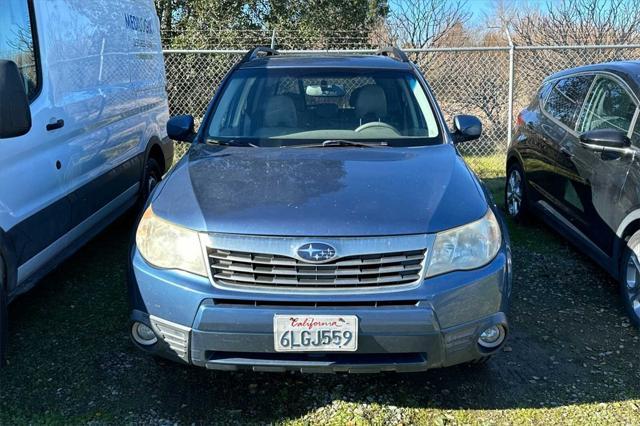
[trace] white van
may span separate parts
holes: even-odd
[[[6,306],[15,296],[28,290],[43,276],[130,207],[145,198],[173,161],[173,146],[166,136],[166,123],[169,117],[159,23],[152,0],[1,0],[0,15],[0,335],[0,360],[6,348],[7,320]]]

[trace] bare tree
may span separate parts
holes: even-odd
[[[468,0],[391,0],[389,4],[389,14],[385,24],[387,38],[386,42],[399,45],[404,47],[421,48],[437,45],[443,37],[465,24],[472,16],[467,6]]]
[[[529,45],[539,44],[544,45],[597,44],[623,44],[637,42],[640,38],[640,2],[633,0],[556,0],[547,2],[547,11],[534,13],[529,10],[516,12],[510,23],[516,42]]]

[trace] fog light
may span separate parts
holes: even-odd
[[[157,343],[157,338],[153,330],[149,327],[143,323],[135,322],[132,327],[132,336],[134,340],[138,343],[142,345],[148,346]]]
[[[495,348],[501,345],[504,340],[506,335],[504,327],[501,325],[494,325],[484,330],[481,334],[478,340],[478,344],[484,348],[491,349]]]

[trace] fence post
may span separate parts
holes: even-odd
[[[514,62],[515,58],[515,47],[509,31],[508,26],[505,30],[509,46],[509,77],[508,112],[507,135],[507,148],[510,143],[512,138],[513,118],[514,90],[514,82],[515,66]]]
[[[276,29],[273,29],[272,33],[271,42],[271,49],[275,49],[276,41]]]

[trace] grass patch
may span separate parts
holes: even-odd
[[[412,375],[349,376],[214,372],[154,361],[133,347],[129,340],[125,277],[128,246],[133,219],[130,215],[116,223],[48,277],[36,289],[10,306],[10,365],[0,372],[0,424],[232,424],[473,424],[634,424],[640,417],[640,369],[638,332],[628,326],[613,280],[553,232],[535,221],[526,226],[509,222],[514,258],[514,286],[510,311],[511,333],[507,350],[482,367],[459,366]],[[503,179],[492,179],[485,181],[498,204],[502,204]]]
[[[496,178],[505,176],[506,159],[504,154],[495,154],[491,155],[481,156],[469,155],[465,155],[464,158],[467,163],[476,174],[482,178]]]

